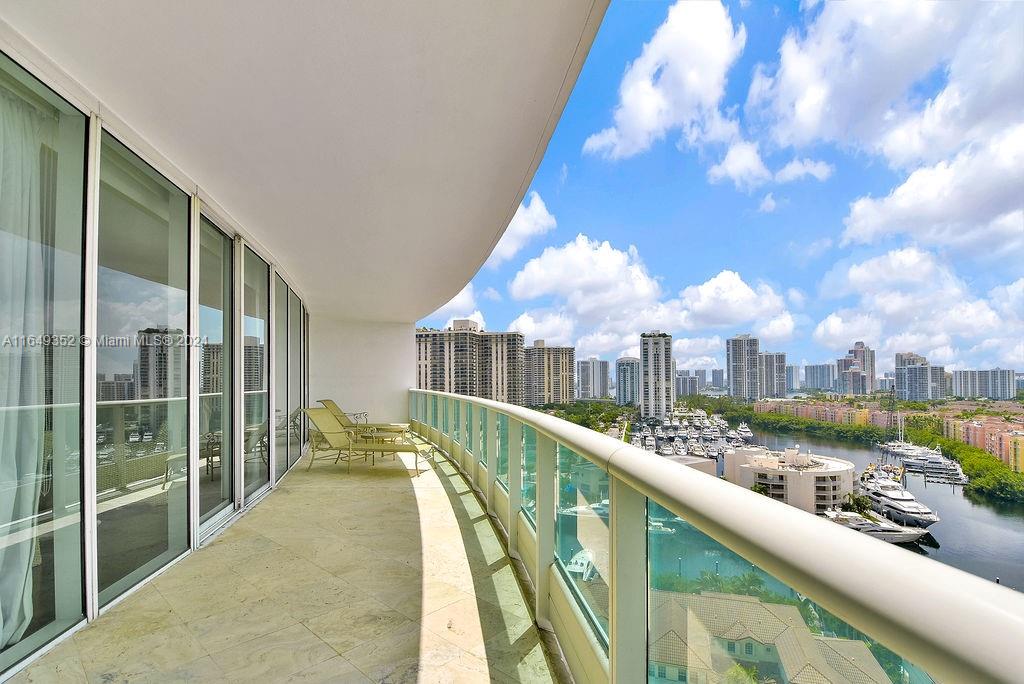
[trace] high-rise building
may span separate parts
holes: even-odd
[[[729,395],[742,400],[755,401],[760,397],[759,384],[759,339],[747,334],[742,334],[727,340],[726,347]]]
[[[944,367],[930,365],[925,357],[911,353],[897,354],[896,361],[905,365],[899,365],[895,368],[894,379],[895,392],[898,399],[909,401],[925,401],[944,398],[947,393],[947,380]]]
[[[609,361],[599,359],[594,355],[585,360],[577,361],[577,383],[578,387],[577,398],[582,399],[602,399],[610,396]]]
[[[633,357],[621,357],[616,362],[616,403],[620,405],[639,405],[640,389],[640,359]]]
[[[805,382],[803,386],[807,389],[815,389],[825,391],[834,391],[836,388],[836,382],[837,368],[835,364],[810,364],[804,367]]]
[[[478,396],[521,406],[524,402],[524,365],[525,359],[524,336],[517,332],[481,332],[480,337],[479,390]]]
[[[707,369],[698,369],[693,371],[693,375],[697,378],[698,386],[698,390],[703,390],[707,385]]]
[[[875,355],[875,351],[866,345],[861,341],[857,341],[852,349],[849,350],[849,356],[853,358],[857,363],[860,369],[865,375],[865,389],[864,394],[869,394],[875,391],[877,385]]]
[[[897,352],[895,355],[895,360],[894,367],[896,368],[913,365],[921,365],[927,363],[927,359],[921,355],[911,352]]]
[[[993,369],[989,370],[958,370],[952,372],[952,395],[967,398],[986,398],[998,400],[1011,400],[1016,396],[1015,375],[1014,370],[1000,369]]]
[[[419,329],[416,334],[417,388],[481,397],[520,405],[524,403],[524,351],[522,334],[514,332],[483,332],[476,322],[468,319],[458,319],[446,330]]]
[[[655,330],[641,334],[641,418],[666,419],[671,414],[675,401],[674,367],[672,356],[672,338],[670,334]]]
[[[677,397],[686,396],[698,395],[700,390],[699,383],[699,378],[693,374],[677,374],[675,392]]]
[[[787,390],[787,366],[785,353],[779,352],[761,352],[758,356],[758,380],[759,398],[785,398]]]
[[[726,387],[725,369],[716,369],[711,370],[711,385],[717,388],[725,389]]]
[[[786,365],[786,383],[787,391],[798,391],[800,388],[800,365]]]
[[[870,394],[876,389],[877,381],[875,374],[875,351],[861,341],[857,341],[847,355],[837,360],[837,388],[840,393],[847,394]]]
[[[552,403],[570,403],[574,400],[575,377],[575,349],[571,347],[546,347],[543,340],[535,340],[532,346],[525,349],[524,393],[526,406],[534,406]]]
[[[243,343],[243,387],[245,391],[258,391],[266,388],[263,384],[265,369],[265,356],[262,338],[258,336],[245,336]]]
[[[416,331],[417,388],[474,396],[479,396],[480,330],[475,321],[461,319],[453,321],[452,327],[444,330],[422,329]]]
[[[98,376],[97,381],[97,395],[99,401],[126,401],[136,399],[135,392],[136,386],[134,374],[129,373],[127,374],[113,374],[113,379],[107,379],[105,375]]]
[[[895,386],[895,372],[885,372],[878,382],[878,389],[885,392],[890,392],[894,390]]]
[[[154,327],[138,331],[137,339],[138,351],[137,370],[137,398],[142,399],[168,398],[185,396],[187,380],[187,347],[184,342],[184,331],[176,328]]]
[[[224,367],[223,343],[205,343],[202,349],[200,378],[201,376],[200,392],[205,394],[212,393],[219,393],[223,391]]]

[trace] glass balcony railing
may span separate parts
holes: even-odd
[[[771,499],[546,414],[489,400],[411,389],[410,419],[416,431],[433,442],[450,446],[448,455],[480,492],[488,492],[488,508],[506,531],[510,555],[522,559],[535,589],[535,620],[556,633],[573,674],[581,681],[647,682],[869,682],[901,684],[948,682],[1020,681],[1014,649],[1024,631],[1024,597],[1012,590],[839,526]],[[466,446],[450,440],[438,418],[445,413],[465,418]]]

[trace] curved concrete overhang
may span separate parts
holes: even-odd
[[[453,297],[484,263],[525,194],[604,15],[607,0],[567,0],[560,2],[276,2],[225,2],[141,3],[130,0],[3,0],[2,19],[100,102],[101,111],[116,116],[178,169],[272,255],[304,295],[312,313],[333,318],[405,323],[417,320]]]

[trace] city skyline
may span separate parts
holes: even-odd
[[[853,11],[841,4],[803,3],[804,7],[700,3],[610,8],[591,55],[523,204],[487,262],[468,286],[422,323],[442,327],[451,317],[474,317],[488,329],[517,331],[532,339],[575,346],[579,358],[637,356],[639,333],[654,328],[672,332],[679,369],[724,368],[726,338],[747,331],[761,338],[766,349],[786,351],[790,364],[832,363],[860,339],[878,352],[877,375],[892,370],[895,352],[913,350],[948,369],[1024,367],[1024,284],[1019,265],[1024,249],[1024,163],[1024,88],[1010,78],[1024,67],[1024,48],[1009,32],[1024,10],[1020,5],[873,5]],[[698,63],[706,77],[695,85],[678,76],[684,64]],[[642,118],[645,102],[641,93],[663,99],[659,117]],[[820,109],[793,98],[813,86],[821,95]],[[793,65],[799,57],[809,68],[801,75]],[[910,24],[915,31],[889,39]],[[868,66],[851,72],[852,61]]]

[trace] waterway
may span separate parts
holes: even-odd
[[[965,495],[962,486],[943,485],[925,481],[922,475],[908,474],[906,484],[908,490],[923,503],[937,512],[941,520],[928,528],[935,543],[917,544],[906,548],[992,581],[999,577],[1000,583],[1024,591],[1024,505],[994,503]],[[880,463],[884,455],[875,447],[816,438],[805,435],[768,433],[755,430],[755,441],[775,451],[799,444],[802,450],[810,449],[812,453],[846,459],[854,463],[859,474],[869,463]]]

